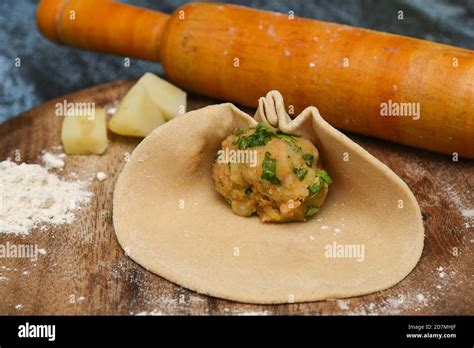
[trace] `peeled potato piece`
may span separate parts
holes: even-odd
[[[161,110],[166,121],[168,121],[181,114],[185,113],[186,109],[186,93],[172,84],[151,73],[145,73],[138,82],[144,85],[151,97]]]
[[[115,133],[128,136],[132,136],[145,137],[155,128],[166,122],[159,107],[153,101],[150,97],[143,84],[138,81],[129,91],[122,100],[117,110],[112,117],[108,125],[109,129]]]
[[[104,153],[108,145],[106,122],[106,111],[102,108],[95,108],[93,117],[70,114],[64,118],[62,129],[61,137],[64,149],[67,154],[75,155],[98,154]]]
[[[164,80],[150,73],[146,73],[129,91],[122,100],[116,112],[111,119],[109,123],[109,128],[112,132],[123,135],[132,136],[145,137],[157,127],[181,113],[185,113],[186,103],[186,93]]]

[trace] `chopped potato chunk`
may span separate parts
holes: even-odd
[[[94,117],[88,117],[81,115],[71,115],[65,116],[62,127],[61,139],[66,153],[72,155],[99,154],[104,153],[108,145],[106,121],[106,113],[104,108],[95,108]]]
[[[166,121],[168,121],[177,116],[186,112],[186,93],[172,84],[151,73],[146,73],[139,81],[139,83],[143,83],[147,91],[161,110]]]
[[[122,100],[117,110],[109,122],[109,128],[112,132],[123,135],[143,137],[147,136],[152,130],[180,114],[185,112],[186,108],[186,93],[168,82],[150,73],[146,73],[129,91]]]
[[[132,136],[145,137],[155,128],[166,122],[159,107],[153,102],[145,88],[139,81],[129,91],[125,96],[119,105],[117,110],[112,117],[108,125],[110,130],[115,133],[128,136]]]

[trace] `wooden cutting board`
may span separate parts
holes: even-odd
[[[106,172],[109,178],[103,182],[93,180],[89,190],[95,194],[90,204],[81,209],[72,224],[49,228],[45,231],[34,230],[28,236],[0,235],[0,244],[36,244],[47,252],[34,262],[28,259],[0,258],[0,315],[121,314],[221,315],[250,314],[428,314],[474,314],[473,249],[474,212],[473,207],[474,161],[461,159],[455,163],[449,157],[350,134],[350,137],[391,168],[410,186],[418,200],[425,220],[425,247],[419,264],[403,281],[388,290],[344,300],[330,300],[311,303],[278,305],[252,305],[232,302],[198,294],[183,288],[149,272],[125,256],[116,239],[112,223],[112,201],[114,184],[128,156],[141,139],[109,134],[110,144],[103,156],[66,156],[64,170],[55,172],[61,177],[70,179],[71,172],[77,172],[80,178],[93,178],[98,171]],[[1,160],[20,154],[20,162],[39,163],[42,150],[50,151],[61,144],[60,133],[62,118],[54,115],[54,104],[63,100],[95,102],[97,106],[107,106],[122,98],[134,82],[116,82],[84,90],[46,103],[0,125]],[[206,98],[190,95],[188,101],[189,111],[217,102]]]

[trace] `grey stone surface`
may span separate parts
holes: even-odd
[[[31,0],[0,0],[0,122],[49,99],[87,87],[115,80],[137,78],[147,71],[151,71],[162,74],[160,64],[136,60],[131,60],[131,67],[125,68],[121,57],[85,51],[55,44],[42,37],[36,29],[34,18],[37,1]],[[225,2],[239,4],[280,12],[294,11],[296,15],[368,28],[445,43],[467,48],[474,49],[474,0],[294,0],[290,1],[278,0],[230,0]],[[180,5],[190,1],[180,0],[128,0],[129,3],[170,13]],[[404,13],[404,21],[397,20],[397,13],[401,9]],[[15,60],[21,57],[21,67],[15,67]]]

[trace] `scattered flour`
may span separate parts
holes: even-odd
[[[444,189],[450,199],[451,203],[456,207],[464,218],[471,220],[474,218],[474,209],[472,209],[472,202],[465,200],[455,188],[454,186],[446,186]],[[470,227],[467,223],[466,229]]]
[[[337,300],[337,304],[340,309],[343,310],[349,310],[349,308],[350,300]]]
[[[422,293],[417,292],[413,293],[406,293],[379,299],[375,304],[374,302],[368,303],[359,303],[352,305],[351,304],[350,300],[337,300],[337,304],[340,310],[344,311],[338,314],[349,315],[395,315],[400,314],[406,311],[417,312],[428,306],[432,306],[439,298],[438,296],[430,294],[429,296]]]
[[[264,316],[275,315],[270,311],[266,310],[258,311],[246,310],[230,308],[225,307],[224,310],[225,313],[229,313],[230,315],[243,316]]]
[[[268,316],[273,314],[269,311],[265,310],[263,311],[248,311],[238,312],[234,313],[237,314],[239,316]]]
[[[446,278],[447,275],[443,267],[441,266],[440,266],[436,268],[436,270],[438,273],[438,277],[441,278]]]
[[[474,209],[462,209],[461,212],[464,217],[470,218],[474,218]]]
[[[41,248],[42,249],[37,249],[38,253],[42,255],[46,255],[46,253],[47,253],[45,249]]]
[[[131,315],[140,316],[159,316],[164,315],[163,312],[157,309],[154,310],[149,312],[144,311],[136,313],[130,312]]]
[[[76,181],[70,182],[62,180],[40,165],[23,163],[19,165],[7,160],[0,163],[0,188],[2,204],[0,204],[0,233],[25,235],[29,234],[30,230],[40,225],[47,224],[57,225],[72,222],[75,218],[74,210],[79,209],[81,205],[89,202],[93,194],[86,190],[88,183],[84,181]]]
[[[417,301],[421,303],[426,304],[427,300],[423,294],[420,293],[416,295],[416,297]]]
[[[108,177],[106,173],[102,172],[97,172],[96,175],[96,179],[101,182],[107,179],[107,177]]]
[[[63,154],[56,155],[49,152],[45,152],[42,156],[42,159],[44,167],[49,169],[52,168],[56,169],[60,169],[64,167],[64,162],[63,158],[66,156]]]

